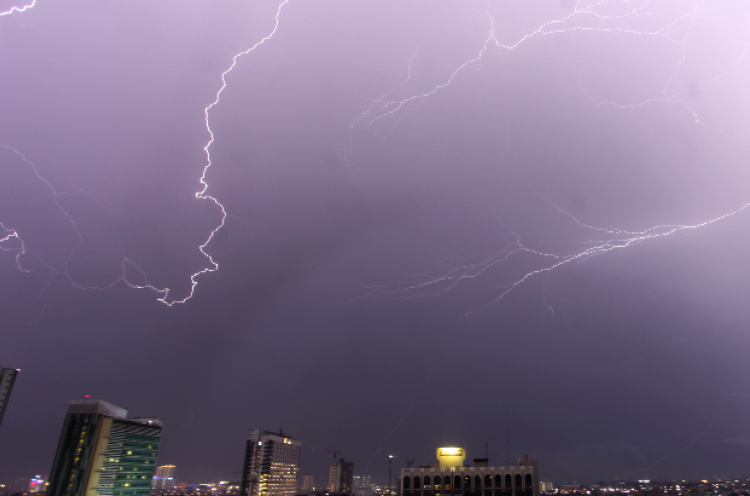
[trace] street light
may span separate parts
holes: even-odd
[[[393,495],[392,494],[392,465],[393,455],[389,455],[389,496]]]

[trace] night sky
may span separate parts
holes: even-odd
[[[386,481],[388,453],[399,470],[409,457],[430,464],[439,445],[463,445],[470,459],[488,454],[492,466],[527,453],[540,463],[541,480],[591,482],[616,478],[672,479],[750,476],[750,304],[750,172],[750,4],[735,0],[604,1],[290,0],[279,8],[279,0],[39,0],[27,10],[6,13],[21,0],[0,2],[0,225],[1,366],[21,368],[0,433],[0,483],[49,472],[68,401],[90,395],[165,421],[159,464],[175,463],[177,480],[197,483],[239,479],[248,428],[282,429],[303,443],[300,469],[323,483],[332,452],[354,461],[355,473]]]

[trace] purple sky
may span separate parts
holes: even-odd
[[[493,465],[527,453],[539,461],[543,480],[597,482],[615,477],[672,479],[749,475],[745,462],[750,444],[749,306],[750,184],[750,7],[733,1],[553,1],[547,2],[363,1],[279,1],[141,0],[38,0],[31,9],[0,16],[0,226],[2,325],[0,365],[22,369],[0,432],[0,483],[49,471],[68,400],[88,394],[166,421],[159,462],[177,465],[177,479],[198,482],[239,478],[247,428],[283,429],[303,442],[301,469],[323,482],[330,454],[309,447],[337,450],[355,463],[355,474],[386,478],[388,452],[427,465],[441,443],[465,446],[470,458],[483,456],[485,441]],[[205,116],[235,55],[256,45],[229,72],[219,102],[209,110],[211,166],[203,149],[210,141]],[[197,198],[204,169],[207,194],[218,202]],[[0,0],[0,13],[23,3]]]

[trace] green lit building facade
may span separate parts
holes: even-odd
[[[72,401],[69,407],[50,474],[47,496],[149,496],[155,471],[162,427],[161,421],[155,418],[127,418],[127,410],[100,400],[87,399]]]
[[[4,415],[15,381],[17,374],[20,370],[0,367],[0,425],[2,422]]]

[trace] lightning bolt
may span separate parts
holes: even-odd
[[[489,12],[485,13],[489,20],[489,33],[475,56],[470,58],[456,67],[443,82],[434,86],[431,90],[419,93],[397,100],[388,100],[383,97],[375,99],[353,120],[350,126],[352,130],[358,126],[367,126],[393,116],[405,107],[425,100],[450,86],[459,74],[471,66],[478,64],[490,46],[507,51],[516,50],[537,37],[582,32],[606,33],[617,36],[653,37],[681,47],[682,56],[660,90],[659,95],[636,103],[629,104],[597,99],[588,93],[581,81],[580,90],[597,107],[610,106],[620,109],[634,109],[655,103],[664,103],[681,105],[690,113],[695,122],[704,127],[711,127],[701,121],[699,114],[682,98],[687,91],[680,91],[670,94],[668,90],[679,73],[687,57],[688,39],[699,16],[698,2],[693,2],[691,9],[662,24],[658,29],[642,30],[617,26],[598,26],[580,25],[565,27],[577,19],[590,19],[612,24],[640,17],[657,17],[656,13],[645,11],[652,1],[647,1],[621,15],[606,15],[596,10],[601,7],[617,3],[626,5],[632,2],[616,2],[612,0],[604,0],[585,6],[581,6],[583,2],[579,0],[572,13],[562,18],[543,23],[536,29],[522,36],[512,43],[502,43],[498,38],[495,31],[495,20]],[[725,77],[745,58],[750,47],[750,41],[742,51],[737,59],[726,67],[722,72],[699,82],[698,87],[720,80]],[[687,22],[688,26],[682,37],[673,37],[673,31],[677,30],[680,24]],[[744,19],[750,23],[750,13]]]
[[[32,2],[28,4],[21,6],[13,6],[9,9],[0,13],[0,17],[1,17],[13,14],[15,12],[24,12],[34,7],[37,0],[32,0]]]
[[[441,275],[418,282],[382,287],[364,287],[354,292],[359,294],[352,300],[381,296],[415,299],[438,296],[447,293],[461,283],[476,279],[502,264],[509,263],[524,254],[549,262],[536,269],[525,272],[522,276],[506,284],[498,295],[476,310],[469,312],[466,316],[482,311],[497,303],[530,278],[553,271],[569,263],[613,251],[631,247],[642,242],[666,237],[682,231],[695,230],[718,222],[741,213],[750,207],[750,203],[746,203],[735,210],[696,224],[688,225],[669,224],[654,226],[642,231],[633,231],[603,228],[582,223],[572,215],[547,200],[544,200],[579,226],[595,233],[609,235],[604,240],[587,242],[588,246],[584,249],[570,254],[561,254],[536,250],[524,245],[520,236],[509,226],[503,225],[515,239],[498,252],[475,263],[464,264],[453,268]]]
[[[46,263],[38,257],[39,261],[48,270],[50,275],[62,275],[71,280],[67,274],[67,265],[70,261],[76,248],[82,245],[83,239],[74,220],[59,202],[59,196],[71,193],[58,192],[52,184],[41,176],[35,164],[17,149],[7,145],[0,144],[0,148],[7,150],[15,155],[25,164],[30,168],[34,176],[47,187],[50,192],[51,196],[56,207],[64,216],[74,232],[78,240],[76,244],[70,249],[66,258],[59,265],[50,265]],[[11,251],[16,252],[15,258],[16,266],[19,270],[28,273],[33,273],[46,282],[46,288],[52,280],[27,267],[22,264],[22,257],[27,254],[26,245],[17,228],[11,227],[7,227],[0,221],[0,226],[6,233],[4,237],[0,239],[0,249],[7,252]],[[5,247],[3,244],[10,245],[13,239],[16,246]]]
[[[214,100],[204,109],[204,118],[206,129],[209,135],[209,139],[203,149],[207,159],[199,181],[202,186],[201,190],[195,193],[195,198],[210,201],[220,208],[222,216],[219,225],[211,231],[205,242],[199,246],[199,251],[210,261],[210,266],[196,272],[190,276],[191,284],[190,294],[181,300],[169,300],[169,288],[158,289],[149,283],[144,272],[137,267],[131,260],[124,260],[122,265],[123,279],[130,287],[138,289],[149,289],[163,295],[157,300],[171,307],[176,303],[185,303],[193,296],[198,283],[197,278],[204,274],[217,271],[219,266],[212,256],[204,251],[213,238],[225,225],[227,214],[225,207],[213,196],[207,193],[209,185],[205,179],[209,169],[212,165],[210,149],[215,140],[215,136],[210,126],[209,114],[212,109],[220,103],[221,96],[228,84],[227,77],[237,65],[240,58],[254,51],[273,37],[279,28],[282,8],[291,0],[284,0],[277,8],[274,19],[274,25],[270,33],[250,47],[234,55],[230,66],[220,75],[221,85],[215,96]],[[125,274],[129,267],[139,271],[146,282],[140,285],[128,282],[125,278]]]
[[[495,18],[487,11],[489,27],[487,35],[475,54],[454,68],[443,81],[422,92],[398,99],[389,99],[384,96],[375,99],[350,123],[350,137],[356,128],[379,124],[372,134],[377,135],[386,123],[410,107],[424,102],[436,94],[449,88],[463,71],[478,65],[491,47],[504,51],[517,50],[537,37],[578,32],[604,33],[619,37],[647,37],[680,47],[681,54],[669,76],[660,88],[657,96],[633,103],[625,103],[595,99],[585,88],[581,80],[579,89],[595,107],[609,106],[619,109],[635,109],[655,104],[669,104],[682,106],[695,123],[704,128],[722,132],[722,130],[703,121],[698,113],[684,99],[685,91],[670,91],[688,57],[688,48],[691,44],[690,38],[701,12],[697,1],[691,3],[681,12],[669,18],[648,10],[653,2],[647,0],[632,8],[632,2],[617,2],[613,0],[602,0],[588,4],[579,0],[572,13],[562,18],[542,23],[534,30],[521,36],[511,43],[502,43],[497,35]],[[439,296],[450,291],[460,284],[487,274],[492,269],[516,261],[523,256],[539,259],[539,266],[502,286],[498,295],[480,308],[466,315],[484,310],[497,303],[529,279],[555,270],[574,261],[631,247],[640,243],[670,236],[682,231],[696,230],[740,214],[750,207],[750,203],[743,204],[735,210],[695,224],[668,224],[655,226],[639,231],[611,229],[585,224],[571,214],[544,198],[529,184],[537,196],[581,228],[599,238],[588,242],[583,250],[565,254],[539,251],[524,245],[520,236],[508,225],[500,223],[514,239],[497,252],[470,263],[461,263],[436,276],[423,276],[411,282],[381,286],[362,287],[354,291],[352,301],[364,298],[381,296],[407,299]],[[700,81],[698,87],[714,83],[727,76],[745,59],[750,47],[750,41],[734,60],[717,73]],[[660,19],[659,26],[648,30],[636,29],[622,25],[627,20],[637,21],[644,18]],[[602,8],[613,5],[624,8],[623,12],[616,15],[607,15]],[[545,297],[545,306],[552,311]],[[744,19],[750,22],[750,13]],[[411,75],[411,58],[408,69]]]
[[[169,289],[165,290],[164,295],[159,301],[171,306],[175,303],[184,303],[193,296],[197,283],[197,276],[218,270],[219,266],[213,258],[204,250],[215,235],[225,224],[227,213],[223,205],[214,197],[207,193],[209,185],[206,181],[206,175],[212,164],[211,160],[210,149],[215,140],[215,136],[210,126],[209,113],[220,101],[221,95],[227,86],[227,77],[237,65],[239,59],[255,50],[273,37],[279,28],[281,11],[290,0],[285,0],[277,7],[274,25],[270,33],[249,48],[234,55],[230,66],[221,75],[221,85],[215,96],[214,101],[204,108],[204,113],[206,129],[209,134],[209,140],[203,149],[206,156],[206,163],[199,181],[203,188],[195,194],[196,198],[210,200],[221,209],[222,215],[220,223],[210,234],[205,242],[199,246],[199,250],[210,261],[211,266],[194,273],[191,277],[191,290],[189,295],[182,300],[167,301]],[[154,288],[149,285],[143,287]]]
[[[134,289],[147,289],[159,295],[158,301],[170,307],[177,303],[184,303],[193,297],[200,275],[219,270],[219,265],[210,254],[206,252],[206,248],[216,234],[225,224],[227,213],[223,205],[213,196],[207,192],[209,186],[206,180],[207,173],[212,164],[211,160],[210,149],[216,138],[210,126],[209,113],[220,101],[221,96],[227,85],[227,77],[236,66],[240,58],[255,50],[273,37],[279,27],[280,17],[282,9],[290,0],[284,0],[276,10],[274,26],[270,33],[249,48],[234,55],[230,66],[221,75],[221,85],[213,100],[204,110],[204,120],[209,139],[203,149],[206,156],[206,162],[199,180],[202,188],[194,194],[197,199],[211,201],[221,209],[221,221],[210,233],[206,240],[197,248],[209,260],[209,266],[190,275],[191,287],[189,294],[184,299],[170,299],[170,288],[166,287],[160,288],[150,283],[147,275],[131,258],[124,258],[121,263],[121,276],[105,286],[85,286],[80,284],[69,274],[68,267],[76,250],[85,243],[74,219],[59,202],[59,197],[63,195],[73,195],[86,192],[80,191],[74,193],[58,192],[54,186],[39,173],[37,166],[19,151],[11,146],[0,144],[1,148],[13,152],[32,170],[37,179],[48,187],[57,208],[64,215],[78,238],[78,242],[71,248],[67,256],[60,264],[51,265],[39,260],[49,273],[50,277],[44,277],[36,271],[24,266],[22,262],[24,256],[28,254],[25,244],[18,229],[0,223],[0,252],[14,252],[16,267],[21,271],[35,274],[45,281],[45,289],[51,282],[51,277],[60,276],[66,279],[72,287],[84,290],[102,290],[109,289],[121,282]],[[0,17],[17,12],[23,12],[35,6],[36,0],[20,7],[15,6],[4,12],[0,12]],[[143,282],[139,284],[131,281],[136,273]]]

